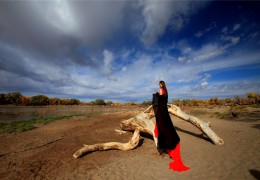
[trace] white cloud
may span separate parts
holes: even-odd
[[[225,53],[225,48],[227,48],[228,47],[223,47],[217,44],[218,43],[212,44],[206,44],[199,49],[192,49],[185,40],[183,44],[183,42],[177,47],[181,49],[182,54],[177,58],[178,62],[183,63],[201,63],[204,61],[208,61],[212,60],[217,57]]]
[[[105,49],[103,52],[104,60],[104,68],[103,70],[104,74],[108,76],[111,75],[112,71],[113,71],[113,67],[112,65],[114,57],[113,56],[112,52],[109,52],[109,51]]]
[[[179,31],[186,25],[187,21],[187,19],[181,15],[179,14],[175,14],[173,18],[172,17],[171,26],[174,31]]]
[[[222,96],[233,96],[233,97],[237,95],[244,95],[249,92],[259,92],[260,84],[260,83],[256,83],[251,81],[240,80],[236,81],[226,81],[222,80],[221,82],[217,82],[213,83],[205,89],[206,90],[201,92],[197,92],[199,97],[201,95],[207,91],[210,91],[210,95],[209,93],[205,93],[212,97],[215,96],[217,97]]]
[[[165,28],[169,22],[171,17],[174,12],[172,8],[173,3],[170,1],[165,1],[161,2],[157,1],[151,1],[147,0],[145,1],[140,1],[140,4],[143,8],[143,16],[145,25],[144,29],[141,34],[141,41],[146,45],[150,45],[154,43],[157,39],[157,37],[163,33],[165,29]]]
[[[189,44],[188,40],[183,39],[179,41],[177,45],[177,47],[183,54],[187,54],[193,51],[192,50],[192,49],[190,45]]]
[[[221,32],[225,34],[228,32],[228,27],[223,27],[225,28],[222,28]]]
[[[216,57],[224,53],[224,50],[222,48],[215,44],[208,44],[202,47],[202,48],[198,50],[193,52],[191,55],[191,57],[192,61],[197,62],[205,61],[207,60],[211,60],[211,59]]]
[[[183,63],[185,62],[185,57],[181,56],[182,57],[178,57],[178,62]]]
[[[236,30],[240,29],[241,25],[239,24],[235,24],[233,27],[233,31],[238,31]]]
[[[232,44],[227,45],[230,46],[231,45],[232,46],[238,44],[240,40],[240,37],[231,36],[227,36],[223,35],[222,37],[221,35],[221,40],[226,41],[228,41]]]
[[[201,87],[204,88],[208,86],[208,82],[204,81],[201,83]]]
[[[259,37],[259,32],[255,32],[250,34],[249,33],[249,38],[253,38],[251,39],[257,38],[258,35]]]
[[[260,52],[249,52],[247,53],[242,51],[239,52],[236,52],[236,53],[225,57],[219,58],[213,61],[204,63],[203,66],[204,71],[209,71],[221,69],[236,67],[246,65],[256,64],[259,63]]]
[[[142,11],[144,19],[144,28],[141,34],[140,39],[146,46],[154,43],[162,33],[164,33],[166,26],[170,24],[173,30],[178,31],[182,29],[184,25],[188,22],[191,15],[192,15],[207,4],[207,2],[201,1],[191,2],[193,1],[154,1],[146,0],[144,1],[140,1],[140,6],[143,7],[143,11]]]
[[[58,30],[58,31],[62,31],[70,33],[77,33],[76,30],[78,27],[77,21],[74,16],[67,1],[54,0],[50,5],[50,3],[40,4],[35,4],[38,11],[36,12],[41,13],[43,13],[40,15],[46,18],[45,20],[47,21],[53,26],[59,29]],[[42,8],[44,7],[46,11],[42,11]]]
[[[201,30],[194,34],[194,36],[198,38],[201,37],[212,30],[213,29],[217,27],[216,21],[215,23],[214,21],[210,23],[209,28],[208,26],[205,30]]]
[[[123,72],[126,72],[127,71],[127,67],[125,65],[122,69]]]

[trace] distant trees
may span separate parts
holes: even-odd
[[[21,102],[22,100],[21,105],[26,106],[30,105],[30,97],[24,96],[23,97],[22,95]]]
[[[203,106],[207,104],[207,100],[203,100],[191,99],[185,99],[183,100],[173,100],[172,103],[178,106]]]
[[[126,106],[134,106],[138,105],[134,102],[129,102],[124,104]]]
[[[71,106],[72,105],[79,105],[80,103],[81,102],[77,99],[70,99]]]
[[[256,93],[250,92],[251,93],[247,93],[247,98],[249,102],[247,103],[254,104],[260,104],[260,95]]]
[[[216,98],[218,97],[213,97],[208,100],[199,100],[191,99],[177,100],[173,100],[172,103],[178,106],[199,106],[214,105],[212,106],[221,105],[226,105],[230,106],[237,105],[245,105],[260,104],[260,94],[252,92],[248,93],[247,92],[247,97],[243,98],[239,96],[235,96],[234,99],[228,98],[222,99]]]
[[[83,104],[94,105],[123,106],[121,105],[128,106],[147,106],[152,105],[152,101],[143,101],[142,103],[138,104],[134,102],[128,102],[124,104],[122,104],[118,102],[107,101],[106,103],[104,99],[97,99],[88,103],[83,103],[81,102],[77,99],[68,99],[50,98],[44,95],[38,95],[30,97],[24,96],[19,92],[11,92],[13,93],[1,94],[0,95],[0,105],[21,105],[26,106],[31,105],[35,106],[52,105],[76,105]],[[219,105],[226,105],[230,106],[237,105],[245,105],[260,104],[260,94],[258,93],[251,92],[247,93],[246,97],[243,98],[239,96],[235,96],[233,99],[231,98],[220,99],[216,97],[213,97],[208,100],[188,99],[178,100],[180,99],[174,100],[172,100],[172,103],[178,106],[205,106],[210,105],[214,106]]]
[[[5,101],[5,94],[0,94],[0,105],[2,105],[6,104]]]
[[[234,104],[234,102],[231,98],[227,98],[223,100],[224,105],[229,105],[230,106]]]
[[[114,105],[119,106],[122,104],[118,103],[114,103],[113,101],[107,101],[106,103],[104,99],[96,99],[95,101],[91,101],[90,103],[87,103],[91,105],[104,106],[116,106]]]
[[[210,98],[209,103],[209,105],[220,105],[221,104],[220,100],[216,97],[212,97],[214,98]]]
[[[43,95],[39,95],[35,96],[32,96],[30,100],[30,104],[33,105],[49,105],[50,103],[50,101],[48,97]]]
[[[81,102],[77,99],[64,99],[54,98],[50,98],[44,95],[38,95],[30,97],[20,95],[22,94],[18,92],[12,92],[14,93],[0,94],[0,105],[21,105],[26,106],[31,105],[35,106],[54,105],[79,105]]]
[[[111,106],[111,105],[115,105],[116,104],[111,101],[104,102],[106,101],[103,99],[99,99],[101,98],[94,100],[96,101],[91,101],[91,102],[87,104],[94,105],[104,105],[102,106],[106,105]]]
[[[152,105],[152,101],[143,101],[141,104],[145,106],[147,106],[150,105],[148,106]]]
[[[108,101],[107,100],[106,105],[109,105],[110,106],[114,104],[112,101]]]
[[[105,101],[103,100],[105,99],[96,99],[95,101],[91,101],[91,104],[94,105],[106,105]]]
[[[58,98],[50,98],[49,101],[50,101],[50,105],[60,105],[61,104],[61,100]]]
[[[13,92],[13,93],[4,94],[0,94],[0,104],[11,104],[20,105],[22,101],[22,97],[21,93],[17,92]]]

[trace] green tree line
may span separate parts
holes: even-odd
[[[202,106],[215,105],[213,106],[220,105],[226,105],[230,106],[239,105],[249,105],[260,104],[260,95],[259,93],[249,92],[251,93],[247,93],[246,97],[243,98],[239,96],[235,96],[234,98],[230,98],[220,99],[216,97],[213,97],[208,100],[187,99],[179,100],[172,100],[172,103],[178,106]]]
[[[11,92],[13,93],[1,94],[0,95],[0,105],[20,105],[27,106],[31,105],[31,106],[58,105],[79,105],[80,103],[81,102],[77,99],[64,99],[54,98],[50,98],[44,95],[38,95],[30,97],[26,96],[24,96],[19,92]]]
[[[19,92],[11,92],[13,93],[1,94],[0,95],[0,105],[21,105],[25,106],[30,105],[34,106],[41,105],[78,105],[83,103],[78,100],[79,99],[68,99],[50,98],[44,95],[38,95],[30,97],[26,96],[21,96],[23,95]],[[213,97],[208,100],[189,99],[177,100],[172,100],[171,104],[172,103],[178,106],[197,106],[220,105],[227,105],[231,106],[236,105],[247,105],[260,104],[260,95],[259,93],[249,92],[251,93],[247,93],[246,97],[243,98],[239,96],[235,96],[234,98],[230,98],[220,99],[216,97]],[[122,104],[117,102],[117,103],[110,101],[105,102],[105,100],[103,99],[96,99],[96,100],[84,104],[93,105],[112,105],[119,106],[124,105]],[[137,106],[135,105],[147,106],[152,105],[152,101],[143,101],[142,103],[138,104],[133,102],[129,102],[124,104],[125,106]]]

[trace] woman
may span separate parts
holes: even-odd
[[[168,94],[165,82],[163,81],[159,81],[160,91],[153,95],[153,106],[156,119],[155,131],[155,135],[158,139],[158,141],[157,148],[160,154],[165,153],[167,152],[174,161],[169,164],[169,168],[178,171],[185,171],[189,169],[189,168],[185,166],[182,162],[180,154],[180,139],[174,127],[169,114],[167,106],[168,100]]]

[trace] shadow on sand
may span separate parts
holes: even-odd
[[[260,179],[260,171],[251,169],[249,171],[252,176],[258,180]]]

